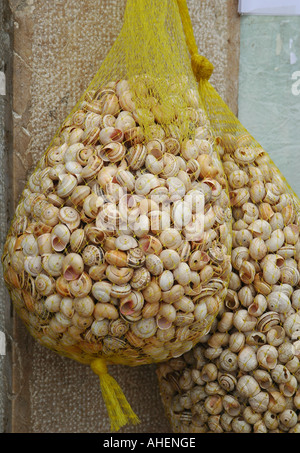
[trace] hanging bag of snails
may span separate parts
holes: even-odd
[[[199,80],[199,90],[218,148],[219,155],[228,181],[233,220],[232,227],[231,273],[227,292],[222,309],[217,315],[209,333],[191,350],[176,360],[172,358],[157,367],[157,372],[163,403],[174,432],[232,432],[236,433],[299,432],[299,384],[300,380],[299,351],[300,300],[299,279],[300,242],[299,237],[299,200],[267,153],[242,125],[208,81],[213,68],[209,61],[197,54],[190,20],[185,0],[177,0],[192,61]]]
[[[225,294],[230,270],[230,224],[231,212],[227,187],[207,118],[202,107],[191,66],[176,2],[172,0],[128,0],[121,33],[91,83],[58,131],[30,177],[23,192],[8,234],[3,255],[4,275],[15,309],[38,342],[59,354],[89,365],[100,378],[102,393],[115,431],[125,424],[138,421],[117,384],[107,372],[107,364],[122,364],[134,366],[163,361],[178,356],[191,349],[210,328]]]

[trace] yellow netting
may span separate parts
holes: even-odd
[[[24,190],[9,231],[3,254],[4,277],[16,310],[36,340],[58,353],[87,364],[99,375],[105,399],[110,388],[115,394],[106,400],[114,429],[129,421],[137,421],[133,413],[126,414],[128,407],[117,385],[109,377],[105,363],[120,363],[133,366],[162,361],[179,356],[188,351],[209,331],[225,296],[231,269],[230,257],[231,241],[231,211],[227,185],[210,125],[202,105],[193,71],[199,67],[199,57],[189,57],[177,4],[172,0],[128,0],[121,33],[86,91],[61,126],[30,177]],[[113,396],[120,400],[120,409],[114,407]]]
[[[300,202],[279,170],[271,160],[268,154],[243,126],[209,82],[207,77],[199,77],[199,91],[215,137],[219,145],[219,153],[228,182],[233,217],[231,262],[232,268],[227,295],[208,335],[199,342],[193,349],[176,360],[172,359],[157,368],[163,401],[174,432],[232,432],[239,433],[262,432],[299,432],[299,393],[300,371],[299,355],[300,321],[299,311],[300,305],[300,258],[299,213]],[[184,2],[180,1],[187,40],[192,36],[192,29],[186,17],[187,12]]]

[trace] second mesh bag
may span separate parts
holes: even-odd
[[[229,185],[229,194],[233,213],[231,258],[232,268],[227,295],[208,335],[202,338],[196,347],[181,357],[158,366],[158,376],[163,401],[174,432],[232,432],[236,433],[299,432],[300,428],[299,420],[300,344],[300,288],[300,244],[299,225],[300,201],[268,154],[239,121],[206,78],[202,77],[199,82],[199,91],[219,147],[219,152]],[[185,25],[191,34],[190,23],[186,20]]]
[[[122,31],[87,90],[64,122],[28,180],[9,231],[3,255],[4,276],[15,308],[33,336],[43,345],[58,353],[90,365],[99,376],[107,373],[100,358],[109,363],[120,363],[133,366],[166,360],[188,351],[209,328],[216,316],[226,291],[230,269],[230,227],[231,213],[225,179],[208,121],[201,104],[186,45],[177,4],[172,0],[128,0]]]

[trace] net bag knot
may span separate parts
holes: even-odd
[[[105,403],[111,424],[111,431],[118,431],[123,426],[129,423],[134,425],[140,423],[139,419],[133,411],[119,385],[113,377],[108,372],[106,361],[98,357],[97,359],[93,360],[90,365],[93,372],[99,376],[101,390],[103,399]]]
[[[197,46],[189,13],[187,5],[186,0],[176,0],[178,7],[182,23],[186,41],[191,57],[191,64],[193,72],[195,77],[198,82],[202,79],[208,80],[211,76],[214,69],[213,65],[206,57],[199,55]]]
[[[214,68],[213,64],[205,57],[200,55],[196,53],[192,55],[191,60],[192,69],[194,74],[197,81],[200,81],[200,79],[206,79],[208,80],[211,76],[213,72]]]

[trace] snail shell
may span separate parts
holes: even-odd
[[[231,206],[236,208],[241,207],[249,200],[250,194],[248,189],[246,188],[241,188],[239,189],[235,189],[231,191],[230,192],[229,194],[230,198]]]
[[[100,157],[95,155],[91,155],[88,159],[87,163],[83,168],[81,171],[80,175],[83,179],[84,180],[90,180],[95,177],[96,174],[98,174],[103,165],[103,161]]]
[[[242,170],[236,170],[229,174],[228,181],[231,187],[234,189],[242,188],[242,187],[246,186],[249,180],[248,176],[246,172]]]
[[[155,335],[157,329],[156,322],[154,318],[149,318],[145,319],[142,319],[134,323],[130,327],[132,331],[138,338],[145,339],[149,338]]]
[[[140,267],[140,268],[134,270],[130,283],[132,288],[136,290],[140,290],[140,291],[146,288],[150,282],[151,278],[150,272],[144,267]]]
[[[65,142],[63,145],[59,146],[53,146],[47,151],[46,158],[48,165],[52,166],[56,166],[55,165],[63,162],[65,152],[68,147],[68,146]]]
[[[288,284],[292,286],[296,286],[298,284],[300,277],[300,275],[299,270],[292,266],[286,265],[281,268],[281,270],[280,281],[285,284]]]
[[[252,408],[255,412],[256,413],[263,413],[267,410],[269,402],[269,396],[268,392],[266,392],[262,391],[250,398],[249,399],[249,403]]]
[[[93,244],[98,245],[102,243],[105,238],[105,234],[102,230],[98,228],[94,225],[93,224],[89,224],[85,226],[84,230],[82,230],[86,236],[87,240]],[[79,231],[81,230],[77,230],[75,231]]]
[[[198,141],[189,139],[184,141],[181,146],[181,154],[184,158],[184,159],[188,161],[190,159],[196,159],[198,156],[200,152],[200,142]]]
[[[276,347],[283,343],[285,336],[285,329],[281,326],[275,326],[268,331],[266,336],[268,344],[269,344]]]
[[[118,319],[111,321],[109,326],[110,332],[111,335],[117,337],[121,337],[127,333],[129,329],[129,324],[124,321],[125,320],[118,318],[120,319]]]
[[[88,317],[89,317],[93,314],[94,308],[94,302],[92,298],[86,295],[87,296],[81,297],[75,297],[74,302],[74,308],[76,312],[77,312],[79,316]]]
[[[162,291],[161,296],[162,300],[165,302],[170,303],[174,303],[179,300],[184,296],[185,292],[185,290],[183,286],[179,284],[177,285],[175,284],[171,289],[166,291]]]
[[[154,303],[158,302],[161,298],[161,289],[155,279],[152,279],[150,283],[148,285],[142,292],[143,295],[145,300],[150,303]]]
[[[59,221],[59,209],[55,206],[51,204],[47,203],[44,207],[40,217],[41,222],[49,226],[55,226]]]
[[[57,312],[58,312],[60,308],[60,304],[62,299],[62,296],[56,293],[54,293],[46,298],[44,302],[44,305],[47,310],[48,311],[52,313]]]
[[[52,253],[54,254],[44,255],[44,256],[42,260],[42,266],[45,271],[50,275],[54,277],[58,277],[61,275],[63,268],[64,255],[63,255],[59,253]],[[25,264],[24,262],[24,267],[26,271],[26,269]]]
[[[107,144],[98,152],[99,158],[100,156],[102,160],[106,162],[113,162],[113,163],[121,161],[125,156],[126,152],[126,147],[121,143],[116,142],[112,142]]]
[[[134,268],[142,267],[145,262],[146,258],[143,252],[140,248],[136,247],[137,248],[130,249],[127,254],[127,266]]]
[[[146,235],[146,236],[142,238],[139,240],[139,244],[143,252],[147,255],[151,254],[155,254],[159,255],[161,252],[163,247],[161,241],[157,238],[151,235]]]
[[[78,183],[77,177],[71,174],[62,174],[64,175],[59,175],[59,182],[56,189],[56,192],[59,197],[64,198],[68,197],[73,191],[76,187]]]
[[[135,127],[125,130],[124,135],[124,137],[126,146],[133,146],[133,147],[140,144],[144,141],[144,136],[143,129],[139,126]],[[144,155],[142,161],[138,162],[139,158],[137,159],[132,160],[132,165],[136,166],[137,164],[139,168],[134,168],[130,165],[132,169],[137,170],[135,169],[141,168],[144,162]]]
[[[280,321],[280,317],[278,313],[273,311],[268,311],[270,312],[266,312],[259,317],[257,322],[257,326],[258,330],[264,333],[269,331],[272,327],[277,325]]]
[[[108,183],[112,181],[118,170],[117,166],[112,164],[113,165],[106,166],[100,169],[100,170],[97,176],[97,180],[98,182],[102,188],[105,188]]]
[[[239,369],[245,372],[253,371],[257,367],[258,363],[256,356],[256,352],[254,350],[251,346],[246,345],[239,351],[238,358],[238,363]]]
[[[86,198],[91,192],[91,190],[89,186],[85,185],[78,185],[73,191],[70,197],[70,199],[75,207],[81,206]]]
[[[161,260],[165,269],[170,270],[174,270],[179,265],[180,261],[180,257],[177,251],[170,249],[166,249],[161,252],[160,256],[160,260]]]
[[[252,240],[249,247],[249,253],[251,257],[255,260],[259,260],[263,259],[266,255],[268,251],[268,247],[267,243],[265,243],[263,239],[259,237],[257,237]]]
[[[184,201],[179,200],[174,203],[172,211],[172,219],[176,228],[180,229],[180,230],[191,222],[192,218],[192,212],[190,208],[188,203]]]
[[[105,254],[105,261],[111,265],[117,266],[118,267],[122,267],[126,266],[127,262],[127,255],[125,252],[117,250],[110,250],[112,251],[107,251]]]
[[[280,313],[286,313],[290,310],[291,306],[291,303],[289,298],[286,294],[281,291],[272,291],[266,298],[268,305],[268,307],[270,311],[274,311]]]
[[[203,269],[210,261],[210,259],[209,255],[205,252],[198,250],[196,250],[190,255],[188,263],[191,270],[194,271],[198,271]]]
[[[106,275],[110,282],[117,284],[125,284],[129,282],[131,280],[134,270],[130,268],[124,267],[122,267],[118,268],[112,265],[108,265],[106,269]]]
[[[133,232],[133,234],[139,238],[144,236],[149,233],[150,227],[150,222],[148,216],[144,214],[143,214],[139,216],[138,216],[135,222],[130,227]]]
[[[107,319],[98,319],[100,320],[95,320],[92,324],[90,328],[93,335],[94,335],[97,337],[105,337],[109,332],[109,320]]]
[[[84,269],[84,263],[81,256],[79,254],[75,253],[71,253],[63,257],[62,266],[61,265],[63,275],[66,280],[69,281],[77,279],[82,273]]]
[[[133,174],[129,171],[125,170],[121,170],[116,174],[115,178],[119,185],[125,188],[130,192],[134,190],[135,184],[135,178]]]
[[[285,241],[285,237],[283,231],[280,229],[276,229],[271,233],[271,237],[265,243],[267,247],[269,252],[277,252],[283,245]]]
[[[121,107],[124,111],[133,112],[135,109],[135,104],[133,100],[133,93],[128,89],[125,91],[123,88],[122,90],[119,94],[119,102]]]
[[[177,267],[173,272],[174,277],[179,284],[183,286],[184,286],[188,285],[191,280],[191,274],[189,265],[186,263],[180,262]]]
[[[255,378],[248,374],[245,374],[238,379],[236,387],[237,391],[243,396],[247,398],[254,396],[260,392],[260,387],[258,383]]]
[[[173,274],[170,270],[166,270],[159,276],[159,280],[158,281],[162,291],[169,291],[172,287],[174,283],[174,278]]]
[[[284,260],[283,259],[280,255],[272,255],[270,254],[265,257],[263,262],[261,266],[263,270],[263,277],[265,281],[269,284],[276,284],[280,278],[281,274],[281,271],[280,266],[282,266]]]
[[[82,259],[85,265],[90,267],[91,266],[99,265],[103,262],[104,254],[102,249],[101,248],[94,245],[88,245],[83,249],[81,253]]]
[[[236,417],[240,414],[241,410],[241,407],[239,402],[238,399],[231,395],[225,395],[222,400],[223,405],[224,409],[228,415],[229,414],[232,417]]]
[[[82,229],[77,229],[72,232],[69,240],[70,244],[71,250],[76,253],[80,251],[84,246],[86,242],[86,240],[85,231]]]
[[[115,320],[119,318],[119,313],[116,307],[110,303],[104,302],[106,303],[99,302],[95,304],[95,306],[93,314],[95,319],[98,320],[102,318],[108,319],[111,320]]]
[[[132,291],[128,295],[121,299],[120,304],[120,312],[127,318],[125,319],[129,319],[128,316],[131,316],[135,314],[135,313],[140,314],[142,309],[144,305],[144,299],[142,295],[139,291]]]
[[[80,216],[77,210],[73,208],[68,206],[63,206],[59,211],[59,212],[58,216],[60,221],[67,226],[70,231],[72,232],[76,229],[77,229],[80,223]]]
[[[237,379],[236,378],[233,374],[220,372],[218,374],[218,382],[221,387],[228,392],[232,392],[235,388],[237,383]]]
[[[22,240],[21,241],[21,245],[23,253],[26,256],[37,256],[38,254],[38,243],[33,234],[27,234],[25,235],[24,235]]]
[[[59,276],[56,280],[55,287],[56,285],[56,291],[61,295],[64,297],[71,297],[71,293],[69,287],[69,281],[66,280],[63,276]]]
[[[36,289],[41,295],[46,296],[47,296],[54,292],[55,288],[55,279],[52,277],[45,274],[40,273],[36,278],[35,281],[35,285]]]
[[[182,242],[182,238],[180,232],[177,230],[172,228],[168,228],[168,229],[162,232],[159,237],[162,244],[165,248],[173,249],[175,250],[180,246]]]
[[[197,180],[200,174],[201,168],[200,163],[195,159],[189,159],[186,165],[186,171],[191,181],[193,181]]]
[[[111,294],[112,284],[108,282],[101,281],[99,282],[95,282],[92,287],[92,293],[96,300],[100,301],[105,303],[110,301]]]
[[[273,369],[276,367],[277,363],[278,354],[277,350],[274,346],[268,345],[262,345],[257,351],[257,359],[260,366],[267,369]]]
[[[160,306],[159,302],[152,303],[146,302],[142,310],[142,317],[144,318],[155,317],[157,314],[159,310],[159,306]]]
[[[162,178],[167,179],[174,176],[178,176],[177,175],[180,169],[179,162],[177,159],[177,156],[174,155],[169,153],[165,153],[163,156],[163,170],[160,174]]]
[[[53,249],[57,252],[61,252],[65,249],[69,242],[71,234],[70,231],[66,225],[61,224],[57,224],[53,229],[51,233],[51,244]]]
[[[251,331],[254,327],[255,329],[256,323],[257,321],[255,317],[249,314],[247,310],[242,309],[237,311],[234,315],[233,320],[233,325],[240,331],[244,332]]]
[[[90,218],[91,219],[95,219],[96,218],[99,211],[99,208],[103,206],[104,202],[103,198],[99,196],[97,196],[93,191],[91,194],[86,197],[83,203],[83,211],[85,216],[88,217],[88,222]]]
[[[68,318],[72,318],[75,312],[74,305],[74,299],[70,297],[64,297],[61,299],[60,306],[60,310],[64,316]]]
[[[137,170],[141,168],[144,164],[145,160],[147,156],[147,150],[145,146],[141,144],[136,144],[129,148],[127,155],[127,160],[129,167],[133,170]]]
[[[248,227],[249,231],[252,233],[253,237],[260,237],[264,240],[266,240],[270,237],[272,232],[272,227],[266,220],[258,219],[251,223]]]
[[[271,374],[273,381],[277,383],[277,384],[286,383],[291,379],[291,375],[287,367],[282,364],[277,364],[275,368],[271,370]]]
[[[126,251],[130,249],[134,248],[138,246],[138,241],[137,243],[136,239],[129,235],[121,235],[115,239],[115,245],[116,249],[118,249],[122,251]]]
[[[69,282],[69,287],[71,294],[75,297],[84,297],[88,295],[91,289],[92,285],[92,281],[90,277],[87,273],[83,272],[78,279],[73,280]]]
[[[123,111],[118,114],[118,115],[115,122],[115,126],[117,129],[121,129],[124,132],[132,128],[136,127],[136,123],[132,115],[128,112]]]
[[[235,150],[234,154],[234,158],[237,163],[245,165],[246,164],[251,164],[256,159],[257,155],[254,149],[248,146],[241,146]]]
[[[112,284],[110,294],[112,297],[121,298],[122,298],[129,295],[131,291],[131,286],[128,282],[128,284],[122,285]]]
[[[160,186],[159,178],[157,176],[153,175],[150,173],[144,173],[144,174],[140,176],[136,179],[135,186],[135,190],[136,194],[141,195],[145,195],[149,194],[151,190],[156,188]]]
[[[163,170],[164,165],[162,157],[162,154],[156,153],[154,155],[152,151],[151,154],[148,154],[145,160],[145,166],[148,171],[154,175],[156,175],[160,174]]]
[[[161,233],[165,229],[170,227],[170,217],[168,212],[162,211],[159,210],[158,206],[154,206],[155,208],[148,213],[148,215],[150,222],[150,228],[152,233],[157,234]],[[153,205],[156,205],[155,201]]]
[[[122,142],[124,137],[124,132],[120,129],[118,129],[114,126],[109,126],[102,128],[99,134],[99,141],[104,145],[106,145],[110,143],[118,142]]]

